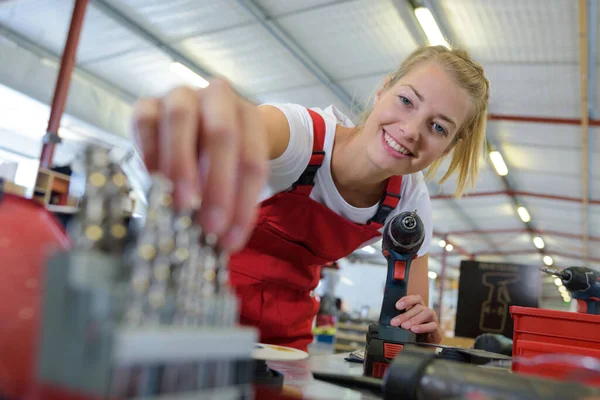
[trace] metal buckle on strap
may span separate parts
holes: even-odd
[[[294,190],[297,186],[303,186],[307,185],[314,186],[314,179],[318,170],[320,166],[321,165],[309,165],[307,167],[302,174],[294,184],[293,186]]]
[[[372,218],[368,220],[368,224],[369,223],[375,222],[380,224],[384,224],[385,220],[390,213],[393,209],[393,207],[391,207],[382,203],[381,203],[377,210],[375,214]]]

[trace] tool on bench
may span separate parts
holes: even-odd
[[[590,314],[600,315],[600,272],[584,267],[573,266],[562,270],[544,267],[540,270],[546,273],[557,276],[562,282],[565,287],[571,294],[572,298],[576,299],[578,304],[578,312]]]
[[[491,400],[523,400],[537,399],[552,400],[597,398],[600,394],[600,389],[573,382],[568,382],[512,373],[506,370],[486,368],[437,358],[433,352],[414,346],[408,346],[391,362],[383,379],[347,374],[336,374],[313,371],[313,376],[317,379],[356,389],[365,389],[379,394],[386,400],[480,399]]]
[[[416,334],[400,327],[394,327],[390,325],[390,321],[402,312],[396,308],[397,301],[406,295],[411,262],[415,258],[423,242],[425,233],[423,223],[416,212],[403,212],[393,217],[385,226],[383,230],[382,252],[387,260],[387,273],[385,289],[379,321],[369,326],[366,341],[364,369],[364,375],[372,377],[382,377],[388,365],[403,348],[405,344],[416,344]]]
[[[1,293],[18,294],[23,299],[39,288],[39,303],[14,302],[8,313],[0,312],[10,329],[3,333],[0,328],[0,347],[15,348],[29,356],[35,351],[18,345],[22,342],[11,333],[15,326],[19,328],[27,318],[39,317],[39,323],[28,327],[28,332],[37,338],[35,357],[28,357],[28,375],[23,374],[18,387],[9,386],[0,378],[0,397],[54,400],[83,400],[118,399],[185,395],[189,398],[217,398],[248,399],[253,391],[254,360],[251,355],[258,335],[254,328],[237,326],[237,298],[227,283],[226,257],[220,253],[215,238],[205,234],[193,222],[193,211],[174,210],[172,202],[173,183],[161,176],[153,176],[145,219],[139,228],[134,226],[135,219],[129,219],[124,206],[129,192],[126,178],[104,148],[91,146],[86,150],[80,173],[85,176],[86,187],[78,212],[67,228],[73,246],[62,246],[42,260],[24,277],[19,257],[9,258],[6,251],[0,251],[0,263],[8,276],[16,276],[20,285]],[[40,240],[34,237],[28,243],[30,253],[39,253],[48,250]],[[57,222],[38,217],[39,231],[50,225],[56,231]],[[16,241],[8,231],[3,241],[10,244]],[[0,362],[0,372],[12,366],[2,364],[3,358]],[[0,205],[4,209],[12,203],[4,201]]]

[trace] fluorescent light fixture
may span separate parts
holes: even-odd
[[[567,290],[565,286],[559,286],[558,289],[561,293],[563,293],[567,291]]]
[[[433,271],[429,271],[428,273],[428,277],[431,279],[436,279],[437,277],[437,273]]]
[[[209,84],[209,82],[199,75],[184,65],[178,62],[173,62],[170,66],[171,71],[174,72],[186,80],[190,83],[198,87],[203,88],[207,87]]]
[[[546,255],[546,256],[543,257],[543,261],[545,265],[549,266],[553,265],[553,260],[551,256]],[[557,279],[559,279],[558,277]]]
[[[454,247],[452,244],[447,244],[445,248],[447,252],[448,251],[449,252],[453,251]]]
[[[414,9],[414,13],[425,34],[428,38],[429,44],[433,46],[440,45],[444,46],[448,48],[450,47],[443,35],[433,15],[430,10],[426,7],[418,7]]]
[[[362,250],[368,253],[372,254],[376,253],[376,249],[373,247],[369,245],[364,247],[363,246]]]
[[[508,169],[506,165],[500,152],[496,151],[489,152],[489,156],[496,171],[500,176],[506,176],[508,173]]]
[[[545,244],[542,238],[538,236],[537,236],[533,238],[533,242],[536,248],[541,249],[543,249],[545,246]]]
[[[443,248],[445,247],[447,243],[446,242],[445,240],[440,240],[439,242],[439,246]]]
[[[559,278],[555,278],[554,282],[557,287],[559,287],[563,285],[562,280]]]
[[[341,276],[340,280],[345,284],[349,286],[353,286],[354,285],[353,281],[352,281],[348,278],[344,276]]]
[[[521,206],[520,205],[517,209],[518,214],[522,221],[525,222],[529,222],[531,219],[530,215],[525,207]]]

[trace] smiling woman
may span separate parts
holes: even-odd
[[[373,109],[357,127],[333,105],[324,109],[310,108],[295,104],[265,104],[258,107],[239,97],[224,80],[214,80],[204,89],[177,88],[163,98],[142,100],[136,110],[137,137],[149,170],[160,170],[176,183],[175,199],[180,207],[190,207],[199,195],[204,203],[198,219],[204,230],[217,236],[221,247],[230,250],[230,279],[241,301],[241,323],[260,327],[261,342],[285,345],[305,350],[312,339],[311,328],[319,306],[310,294],[319,282],[319,266],[338,260],[380,238],[383,225],[399,212],[416,210],[424,224],[426,236],[417,258],[412,263],[407,296],[398,300],[397,308],[406,312],[390,322],[422,335],[424,341],[440,343],[441,335],[436,315],[428,306],[428,254],[432,233],[431,203],[422,171],[429,167],[437,168],[443,157],[454,152],[446,178],[457,170],[459,174],[457,193],[476,178],[479,158],[483,149],[489,86],[482,68],[461,51],[438,46],[421,48],[408,57],[377,91]],[[360,281],[353,287],[360,291]]]

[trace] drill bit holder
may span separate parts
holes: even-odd
[[[215,238],[202,233],[194,223],[192,211],[175,211],[172,202],[173,183],[161,176],[153,176],[145,222],[140,229],[129,229],[123,204],[129,190],[126,178],[104,149],[90,146],[85,154],[86,191],[81,203],[81,210],[68,229],[75,246],[69,251],[54,255],[47,263],[43,315],[37,373],[38,384],[61,389],[63,399],[70,394],[92,399],[101,398],[121,399],[184,393],[205,398],[249,398],[252,391],[253,366],[252,353],[257,337],[256,329],[237,326],[237,304],[235,296],[227,284],[226,257],[218,252]]]

